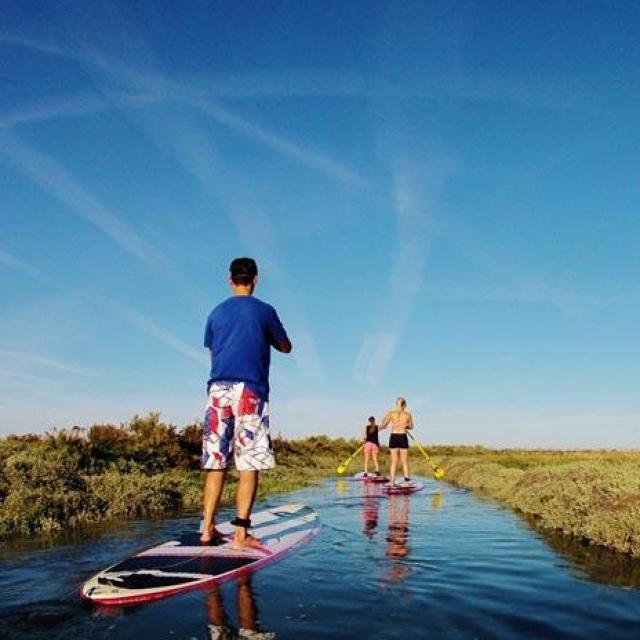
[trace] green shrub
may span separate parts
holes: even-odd
[[[42,435],[11,436],[0,439],[0,537],[51,532],[104,518],[140,516],[167,513],[179,508],[200,509],[203,475],[199,470],[202,428],[200,422],[179,429],[162,421],[156,412],[120,425],[96,424],[85,431],[78,428],[56,430]],[[427,447],[435,462],[445,469],[449,482],[492,496],[534,520],[542,528],[563,531],[581,539],[640,557],[640,452],[632,451],[491,450],[481,446],[438,446]],[[301,440],[274,438],[278,467],[261,475],[260,496],[310,485],[335,472],[336,467],[358,448],[362,441],[316,435]],[[410,449],[410,461],[415,473],[430,473],[430,468],[415,448]],[[222,501],[233,500],[235,475],[230,472]],[[353,460],[349,473],[359,469],[363,458]]]
[[[56,448],[47,443],[38,443],[23,451],[14,453],[5,459],[2,472],[10,489],[22,486],[34,489],[45,488],[52,490],[83,490],[84,482],[80,474],[80,458],[77,453],[66,448]]]
[[[31,535],[35,533],[48,533],[61,530],[67,527],[73,527],[78,524],[102,519],[106,512],[106,504],[99,497],[85,491],[75,490],[67,491],[52,490],[43,486],[37,487],[22,486],[12,490],[0,508],[0,537],[19,535]]]
[[[542,529],[556,530],[594,544],[640,557],[640,457],[637,452],[568,452],[508,451],[473,457],[448,457],[439,463],[446,467],[448,481],[493,497],[529,517]],[[522,456],[522,464],[514,464],[515,456]]]
[[[153,475],[146,475],[139,473],[120,473],[114,470],[110,470],[100,475],[88,477],[88,488],[89,492],[107,505],[106,513],[107,517],[122,516],[130,517],[151,514],[156,514],[177,509],[182,503],[182,495],[176,482],[165,474]]]

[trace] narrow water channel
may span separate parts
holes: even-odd
[[[39,638],[197,639],[238,637],[239,628],[254,630],[253,638],[437,639],[512,638],[640,638],[640,591],[637,587],[638,565],[606,554],[587,553],[559,538],[543,538],[514,514],[491,501],[479,499],[467,492],[429,481],[425,491],[408,496],[381,496],[375,487],[347,481],[328,481],[325,485],[270,500],[266,505],[303,501],[317,509],[323,522],[320,536],[278,564],[268,566],[248,579],[205,592],[192,592],[152,604],[107,612],[95,610],[79,601],[78,587],[89,575],[139,549],[171,538],[198,525],[197,516],[156,521],[136,521],[94,530],[50,546],[34,542],[0,552],[0,638],[28,640]]]

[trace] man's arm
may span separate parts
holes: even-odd
[[[414,427],[413,421],[413,417],[411,413],[409,413],[409,420],[407,425],[407,429],[411,431]]]
[[[384,429],[388,427],[390,422],[390,412],[387,412],[383,418],[381,423],[380,430]]]
[[[204,339],[203,343],[205,348],[209,351],[210,355],[210,359],[213,363],[214,352],[213,354],[213,330],[211,324],[211,316],[209,316],[205,326]]]
[[[279,352],[287,354],[292,351],[292,345],[284,328],[279,318],[277,313],[273,307],[269,307],[270,311],[270,315],[268,321],[268,327],[269,341],[274,348]]]

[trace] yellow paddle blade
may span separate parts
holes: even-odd
[[[357,450],[342,463],[338,466],[336,470],[338,474],[343,474],[354,457],[356,455],[365,447],[363,443]]]
[[[434,467],[433,472],[434,470],[434,475],[437,479],[441,479],[444,477],[445,473],[443,469],[439,467]]]

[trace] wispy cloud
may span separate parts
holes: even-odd
[[[133,93],[115,91],[102,88],[110,99],[126,108],[135,108],[161,102],[178,104],[200,113],[233,131],[285,157],[349,186],[357,188],[366,188],[370,186],[369,181],[342,163],[309,147],[305,146],[267,128],[240,116],[211,98],[202,98],[202,91],[177,80],[153,75],[143,74],[125,66],[130,91],[133,87]],[[124,68],[120,64],[109,73],[121,72]]]
[[[72,94],[53,97],[37,103],[25,105],[19,108],[0,115],[0,129],[8,129],[23,124],[31,124],[44,121],[78,117],[87,117],[114,110],[113,105],[109,104],[101,95],[95,92],[82,91]]]
[[[73,45],[69,46],[70,41],[62,42],[58,39],[29,36],[25,36],[21,34],[4,32],[0,34],[0,44],[9,45],[28,49],[42,53],[71,60],[86,66],[88,64],[105,70],[111,68],[111,63],[107,61],[96,47],[83,45],[76,39],[72,40]]]
[[[18,125],[51,119],[94,115],[109,111],[116,112],[119,108],[100,94],[85,92],[71,96],[50,99],[28,108],[0,116],[0,149],[11,166],[25,175],[47,193],[62,202],[68,209],[94,226],[135,258],[140,259],[155,269],[160,271],[176,285],[181,294],[200,304],[202,293],[196,290],[192,282],[167,256],[167,252],[162,253],[150,241],[135,230],[107,206],[68,169],[52,157],[27,145],[12,129]],[[155,102],[157,98],[128,95],[128,103],[139,107]]]
[[[0,260],[0,264],[54,287],[72,293],[75,298],[107,311],[139,329],[142,333],[173,350],[201,364],[206,363],[207,358],[203,351],[194,349],[167,329],[156,322],[141,312],[121,302],[101,296],[76,289],[50,277],[42,274],[40,270],[0,250],[0,258],[7,256],[7,260]]]
[[[42,276],[41,272],[34,267],[6,252],[0,249],[0,264],[15,271],[17,271],[34,278],[41,278]]]
[[[605,292],[574,282],[571,278],[555,277],[531,270],[517,261],[506,257],[492,246],[490,241],[483,238],[468,225],[463,225],[450,217],[447,221],[439,221],[437,232],[440,238],[474,265],[472,282],[432,283],[424,287],[424,291],[429,297],[457,299],[553,305],[565,313],[573,313],[587,307],[634,304],[640,302],[640,287],[609,287]]]
[[[0,133],[0,147],[8,159],[39,186],[64,204],[77,215],[89,222],[114,241],[127,252],[148,262],[155,262],[159,259],[155,252],[134,230],[94,197],[70,172],[54,159],[28,146],[12,133]]]
[[[392,161],[392,185],[396,216],[397,236],[393,245],[394,256],[387,290],[379,305],[380,310],[374,319],[372,330],[364,336],[363,342],[355,361],[354,370],[356,377],[372,384],[377,384],[383,379],[405,332],[408,320],[424,285],[423,280],[433,234],[435,211],[441,189],[448,171],[447,163],[443,161],[434,165],[418,158],[404,158],[400,161]]]
[[[44,53],[55,55],[63,55],[62,51],[57,43],[50,40],[48,40],[25,37],[19,34],[14,34],[6,32],[0,34],[0,43],[10,45],[32,49]]]
[[[474,286],[461,284],[442,285],[428,285],[424,291],[430,297],[437,298],[494,302],[512,302],[528,304],[547,304],[552,305],[565,312],[572,312],[587,307],[601,307],[613,305],[620,305],[637,304],[640,300],[640,288],[630,290],[623,292],[603,294],[594,292],[582,291],[576,288],[539,279],[533,280],[523,280],[518,283],[492,284],[485,284],[479,283]]]
[[[19,351],[11,349],[0,349],[0,356],[16,363],[26,363],[38,365],[45,368],[61,372],[80,375],[93,375],[92,373],[84,369],[35,353],[27,351]]]
[[[0,369],[0,378],[4,377],[16,379],[22,381],[42,383],[43,382],[52,382],[55,381],[51,378],[34,374],[26,373],[22,371],[17,371],[1,368]]]
[[[127,63],[107,57],[91,47],[79,46],[74,49],[20,38],[10,39],[13,44],[29,46],[44,52],[73,59],[101,73],[95,78],[99,90],[115,105],[134,118],[139,106],[153,102],[181,103],[272,149],[351,185],[363,185],[365,181],[338,162],[305,148],[242,118],[219,106],[195,99],[192,89],[156,73],[150,73],[147,64],[144,72]],[[272,272],[287,273],[279,266],[281,251],[272,232],[273,226],[268,214],[253,195],[250,183],[227,165],[223,165],[207,142],[210,136],[187,115],[178,121],[147,114],[146,118],[140,117],[136,120],[160,147],[172,149],[182,164],[198,181],[204,190],[224,203],[230,220],[250,247],[261,246],[262,262]],[[296,341],[294,357],[307,377],[317,378],[322,375],[320,360],[313,336],[293,293],[294,287],[285,283],[286,277],[280,277],[276,286],[280,290],[292,317],[287,323],[302,338]],[[149,323],[139,322],[140,318],[121,309],[124,317],[153,334],[159,340],[164,336]],[[141,48],[145,51],[146,45],[141,41]],[[178,346],[172,340],[168,340],[174,347]]]
[[[565,83],[542,76],[522,78],[504,71],[497,73],[475,68],[470,73],[461,63],[461,51],[448,51],[457,62],[448,69],[412,74],[405,72],[400,79],[394,74],[363,74],[352,68],[306,68],[262,69],[255,71],[183,76],[179,82],[171,82],[159,75],[138,72],[125,63],[105,55],[91,44],[83,44],[76,40],[70,45],[54,39],[0,32],[0,44],[27,48],[46,54],[65,58],[119,77],[118,84],[132,80],[139,84],[142,79],[149,89],[163,87],[171,92],[187,90],[193,100],[213,101],[228,98],[279,98],[321,97],[377,99],[381,98],[433,100],[445,97],[463,102],[505,103],[525,107],[586,114],[597,117],[614,117],[628,107],[624,104],[604,104],[605,95],[594,92],[589,84]],[[153,55],[140,38],[136,38],[136,49],[145,50],[145,60]],[[136,37],[130,26],[123,29],[129,39]]]
[[[137,327],[142,333],[177,352],[201,364],[206,364],[208,360],[204,350],[196,350],[162,326],[149,317],[137,310],[121,302],[94,295],[89,295],[86,300],[109,311],[114,315]]]
[[[368,181],[337,161],[302,146],[256,124],[240,117],[210,100],[208,101],[192,99],[184,91],[182,101],[188,105],[199,110],[204,114],[239,133],[261,143],[280,154],[301,163],[351,186],[363,188],[368,187]]]
[[[130,64],[105,56],[95,48],[77,45],[73,48],[63,48],[51,42],[43,42],[20,37],[0,35],[0,42],[27,47],[49,54],[69,58],[101,72],[108,81],[100,86],[101,92],[115,102],[128,107],[138,107],[158,102],[178,103],[200,112],[232,130],[278,153],[353,187],[364,188],[369,186],[368,181],[340,162],[291,140],[266,128],[239,116],[216,102],[210,92],[202,91],[202,83],[194,84],[184,80],[180,81],[147,71],[141,71]],[[76,104],[64,98],[59,99],[59,104],[51,104],[39,109],[31,109],[31,117],[35,120],[63,115],[90,115],[106,109],[108,105],[97,96],[86,95],[82,102]],[[10,114],[0,120],[0,126],[28,121],[29,113],[19,114]],[[121,86],[125,91],[114,89]]]
[[[164,117],[158,113],[140,113],[137,108],[139,99],[152,101],[183,102],[200,112],[250,136],[284,154],[314,166],[340,180],[352,183],[360,181],[357,175],[332,160],[303,148],[245,120],[220,107],[200,102],[194,104],[192,91],[156,73],[142,72],[125,63],[108,61],[101,54],[90,54],[86,60],[87,64],[95,64],[101,71],[110,85],[121,83],[127,91],[119,91],[100,83],[99,88],[147,133],[159,147],[172,152],[188,173],[196,179],[203,190],[223,204],[225,214],[247,246],[253,251],[259,246],[262,268],[273,276],[272,280],[288,313],[284,319],[294,338],[294,359],[305,376],[316,380],[324,376],[313,334],[295,295],[295,287],[288,272],[281,263],[282,250],[273,231],[275,227],[266,209],[254,192],[251,181],[228,164],[224,163],[211,143],[210,133],[186,112],[182,118]]]
[[[355,362],[354,368],[357,376],[370,384],[374,384],[378,382],[383,378],[390,363],[398,343],[401,337],[398,332],[383,331],[372,335],[370,334],[365,336]]]
[[[258,248],[262,271],[270,273],[270,279],[278,293],[288,314],[284,319],[291,333],[295,344],[293,356],[300,370],[306,377],[317,380],[324,377],[322,364],[313,334],[295,293],[295,286],[289,273],[284,267],[280,257],[282,253],[278,239],[274,233],[274,225],[266,209],[254,193],[250,183],[244,175],[220,161],[206,134],[184,120],[181,125],[169,124],[156,128],[162,131],[162,137],[156,141],[161,145],[171,145],[181,163],[198,181],[203,189],[222,203],[225,212],[240,238],[253,253]]]

